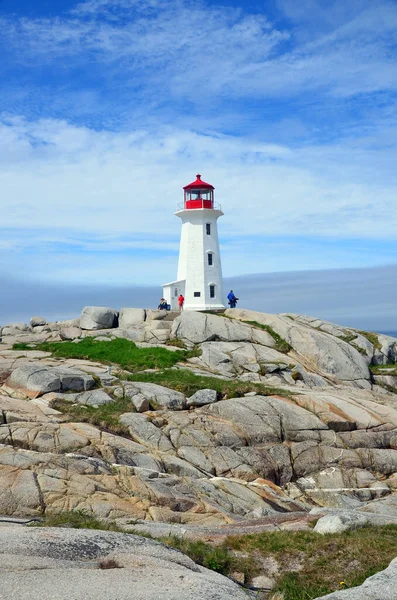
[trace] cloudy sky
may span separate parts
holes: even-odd
[[[202,0],[0,0],[0,323],[13,314],[17,296],[28,313],[32,290],[101,289],[123,289],[138,285],[152,288],[175,277],[181,221],[173,215],[183,187],[199,172],[214,185],[225,214],[219,224],[225,277],[234,278],[249,274],[311,272],[328,275],[327,281],[339,281],[328,314],[337,316],[343,307],[345,282],[353,272],[361,274],[361,286],[356,295],[364,322],[374,308],[369,273],[379,273],[378,283],[395,275],[397,262],[396,225],[397,160],[396,111],[397,2],[393,0]],[[392,307],[397,287],[377,287],[379,297],[389,296],[389,303],[374,315],[374,328],[381,314],[386,328],[397,329]],[[270,291],[260,276],[255,289],[243,278],[236,281],[246,283],[245,305]],[[279,281],[279,308],[287,311],[284,287],[292,276],[273,275],[271,281]],[[319,291],[305,306],[313,313],[323,311]],[[346,304],[344,314],[348,320],[351,306]]]

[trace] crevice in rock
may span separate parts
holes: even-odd
[[[34,482],[38,491],[40,506],[42,514],[45,514],[46,509],[46,505],[44,500],[44,496],[39,483],[37,473],[33,472],[32,473]]]

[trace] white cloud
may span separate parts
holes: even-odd
[[[397,5],[384,0],[376,4],[354,0],[342,20],[341,2],[334,2],[330,11],[318,7],[318,3],[307,0],[300,9],[292,9],[293,4],[284,2],[284,9],[302,19],[304,14],[311,15],[317,26],[317,35],[304,40],[272,25],[263,14],[247,15],[234,8],[209,6],[198,2],[169,0],[165,3],[151,2],[91,0],[80,4],[72,13],[62,18],[12,21],[2,18],[0,28],[4,41],[18,51],[18,60],[27,61],[33,66],[39,58],[41,64],[62,60],[62,69],[69,67],[68,57],[72,57],[74,66],[85,63],[104,64],[125,78],[125,85],[134,87],[135,77],[139,77],[148,97],[163,91],[199,104],[208,102],[208,95],[236,97],[290,95],[315,90],[342,97],[382,90],[397,90],[397,73],[392,52],[396,44]],[[321,32],[321,22],[326,22],[326,27]]]
[[[1,252],[11,267],[28,275],[32,267],[44,277],[76,279],[112,277],[115,282],[126,276],[138,282],[150,272],[151,280],[172,279],[180,222],[171,214],[182,197],[181,188],[199,171],[216,186],[216,197],[226,212],[219,225],[224,240],[235,239],[224,246],[226,268],[238,272],[286,269],[291,253],[298,259],[295,267],[335,265],[335,257],[355,266],[361,257],[348,252],[328,256],[321,251],[314,257],[282,246],[274,247],[246,244],[247,235],[255,239],[318,237],[324,239],[394,240],[397,223],[394,207],[397,187],[395,112],[386,98],[381,109],[370,94],[397,89],[397,74],[393,57],[396,39],[397,7],[393,2],[354,0],[342,10],[341,0],[334,0],[326,11],[314,0],[279,0],[284,10],[296,24],[288,31],[271,23],[264,15],[245,14],[242,10],[183,0],[86,0],[61,17],[36,19],[0,18],[1,43],[7,46],[8,66],[31,67],[32,87],[4,90],[4,100],[25,97],[24,112],[38,118],[5,114],[0,122],[0,178],[2,222]],[[356,99],[351,112],[360,111],[360,118],[351,117],[339,123],[339,112],[354,94],[368,94],[362,104]],[[251,135],[223,134],[219,131],[237,131],[243,122],[250,122]],[[277,104],[292,97],[295,102],[287,118]],[[362,262],[390,260],[367,249]],[[301,121],[298,108],[298,96],[312,115]],[[34,78],[38,65],[47,75],[46,86]],[[58,85],[49,76],[54,68],[65,76]],[[327,110],[331,115],[328,140],[324,138],[322,123],[327,128]],[[72,69],[86,73],[80,87]],[[49,118],[59,111],[68,118]],[[269,113],[280,122],[269,125]],[[142,259],[137,254],[145,248],[149,254]],[[124,126],[112,131],[118,118]],[[65,80],[70,71],[72,84]]]
[[[270,237],[281,236],[343,238],[394,239],[397,225],[397,214],[391,209],[395,201],[397,182],[377,178],[384,158],[391,160],[390,153],[397,159],[395,147],[365,151],[355,140],[356,148],[349,143],[296,149],[227,136],[202,135],[195,132],[169,129],[123,133],[96,131],[59,121],[46,119],[31,123],[23,119],[6,119],[0,130],[0,138],[8,141],[0,150],[0,171],[2,227],[11,229],[8,240],[3,236],[3,243],[8,244],[13,238],[16,246],[31,248],[32,240],[23,241],[23,231],[32,231],[37,237],[33,244],[39,247],[57,243],[81,247],[80,252],[106,251],[110,253],[134,248],[159,250],[159,254],[176,251],[181,223],[172,214],[182,197],[182,186],[192,180],[198,169],[216,188],[216,198],[223,206],[225,215],[219,223],[223,238],[235,237],[237,245],[248,236]],[[247,262],[254,261],[255,248],[250,247],[251,259],[237,250],[234,264],[237,272],[247,270]],[[280,268],[284,258],[280,255],[265,261],[274,270]],[[153,259],[154,278],[164,268]],[[129,268],[143,273],[138,264]],[[99,265],[104,258],[97,259]]]

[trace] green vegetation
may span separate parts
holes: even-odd
[[[244,553],[259,564],[268,557],[274,557],[280,566],[280,571],[275,590],[284,594],[285,600],[310,600],[339,589],[360,585],[369,576],[387,567],[397,552],[397,525],[390,525],[381,527],[367,527],[339,534],[319,535],[311,531],[302,531],[292,532],[286,531],[261,533],[244,536],[234,536],[226,539],[221,547],[231,552]]]
[[[211,546],[210,544],[199,541],[193,541],[175,536],[162,539],[165,544],[177,549],[186,554],[195,562],[200,565],[220,573],[226,575],[233,571],[234,561],[232,553],[222,546]]]
[[[170,351],[164,348],[138,348],[134,342],[121,338],[108,341],[97,341],[90,337],[82,339],[79,343],[69,342],[46,342],[36,345],[34,349],[50,352],[56,357],[86,359],[101,362],[107,364],[117,364],[127,370],[132,372],[147,369],[173,367],[178,361],[185,361],[190,355],[187,351],[183,350]],[[33,349],[25,344],[14,344],[13,349],[18,350]]]
[[[189,396],[202,389],[213,389],[217,391],[219,399],[238,397],[242,396],[246,393],[253,391],[265,396],[274,395],[278,395],[284,397],[289,397],[289,393],[282,389],[274,388],[261,383],[244,382],[236,380],[225,380],[214,377],[197,375],[186,369],[170,369],[157,372],[138,373],[123,376],[125,380],[155,383],[181,392]]]
[[[182,349],[186,349],[187,348],[185,343],[181,339],[177,338],[172,338],[174,339],[167,340],[165,343],[165,345],[172,347],[176,347]]]
[[[274,331],[269,325],[263,324],[256,321],[241,321],[244,323],[248,324],[252,326],[266,331],[276,342],[275,349],[282,353],[288,353],[293,349],[291,345]]]
[[[341,335],[336,337],[347,343],[353,347],[360,353],[363,355],[367,355],[367,353],[364,348],[361,347],[356,344],[353,340],[357,339],[357,334],[353,334],[347,331],[346,335]]]
[[[386,375],[397,376],[397,364],[393,363],[386,363],[388,364],[378,365],[370,365],[369,368],[373,374],[378,375]]]
[[[357,334],[356,333],[354,334],[347,331],[345,331],[345,335],[341,335],[337,336],[338,338],[347,343],[350,343],[357,338]]]
[[[85,422],[96,426],[104,431],[125,437],[130,437],[128,428],[119,423],[119,416],[124,413],[129,412],[137,412],[129,397],[118,399],[113,402],[95,407],[77,404],[68,401],[57,399],[53,400],[50,404],[51,408],[59,411],[66,415],[71,422]]]
[[[386,568],[397,553],[397,525],[388,525],[380,527],[366,527],[338,534],[320,535],[310,531],[278,531],[230,537],[220,544],[213,544],[176,537],[162,538],[162,542],[183,552],[198,564],[227,576],[235,572],[244,575],[244,584],[249,585],[254,576],[261,573],[261,565],[269,558],[275,559],[280,568],[273,597],[285,600],[310,600],[337,590],[360,585],[368,577]],[[81,511],[72,511],[58,514],[45,515],[40,523],[36,522],[30,526],[66,527],[114,531],[123,531],[113,522],[100,520]],[[116,565],[105,566],[101,568],[117,568]]]
[[[41,521],[36,521],[29,525],[35,527],[65,527],[77,529],[87,529],[102,530],[118,532],[124,531],[118,527],[113,521],[102,521],[93,516],[89,515],[85,512],[80,510],[76,511],[70,511],[54,514],[46,514]]]
[[[378,338],[377,334],[370,332],[363,331],[359,330],[356,330],[358,334],[359,334],[363,336],[371,343],[372,343],[375,348],[376,349],[380,350],[381,349],[381,345]]]

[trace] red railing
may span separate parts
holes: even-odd
[[[177,205],[177,209],[180,210],[203,209],[208,209],[221,210],[221,204],[216,203],[212,200],[196,199],[187,200],[183,203]]]

